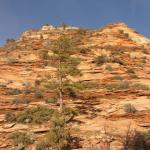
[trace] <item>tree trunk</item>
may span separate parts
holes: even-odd
[[[60,107],[60,111],[64,110],[63,109],[63,90],[62,81],[61,68],[61,62],[59,59],[59,66],[58,70],[59,74],[59,99]]]

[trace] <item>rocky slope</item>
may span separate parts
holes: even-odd
[[[104,143],[108,140],[110,144],[110,150],[120,150],[122,146],[122,139],[126,133],[129,124],[138,131],[146,131],[150,130],[150,77],[150,40],[140,34],[123,23],[114,23],[99,29],[92,30],[88,29],[82,29],[74,27],[60,27],[56,28],[52,26],[47,25],[37,30],[30,30],[23,33],[20,38],[14,41],[10,41],[0,49],[0,121],[0,149],[4,150],[8,150],[12,148],[12,141],[9,139],[9,135],[16,130],[23,131],[27,131],[35,134],[36,140],[34,144],[26,148],[29,149],[35,149],[35,146],[48,130],[49,125],[43,123],[42,125],[32,124],[26,124],[8,123],[5,119],[5,115],[8,111],[12,112],[23,111],[24,109],[33,107],[39,105],[46,105],[51,108],[53,105],[45,103],[44,99],[35,98],[32,92],[27,95],[22,93],[14,94],[10,94],[10,90],[15,89],[24,90],[26,83],[33,89],[35,80],[40,79],[49,74],[53,74],[55,70],[52,66],[46,65],[43,59],[43,52],[48,49],[51,56],[50,44],[54,41],[57,40],[60,35],[64,34],[73,39],[77,44],[79,51],[75,55],[81,59],[81,62],[79,68],[82,72],[82,76],[71,79],[77,81],[86,81],[99,84],[101,86],[92,88],[81,90],[78,98],[75,100],[66,97],[65,102],[68,106],[72,106],[76,107],[80,110],[80,114],[74,119],[77,120],[73,123],[73,127],[77,129],[73,134],[79,138],[79,146],[74,149],[92,150],[100,147],[102,142]],[[104,62],[102,65],[96,65],[95,60],[96,56],[103,56],[109,60]],[[131,113],[125,110],[127,106],[132,106],[136,109],[136,113]],[[19,103],[15,104],[16,100],[20,101],[26,98],[30,99],[30,103],[26,104]],[[44,91],[43,92],[44,97],[51,97],[54,92]]]

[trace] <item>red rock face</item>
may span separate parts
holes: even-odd
[[[71,81],[75,82],[79,81],[83,83],[82,87],[78,92],[78,96],[75,100],[67,95],[64,96],[66,105],[70,107],[75,107],[80,110],[80,114],[76,117],[72,127],[78,130],[73,131],[73,136],[80,139],[76,149],[85,150],[95,148],[100,148],[106,149],[107,146],[112,150],[119,150],[122,146],[122,141],[130,124],[132,129],[136,129],[139,131],[145,131],[149,130],[150,110],[150,105],[149,101],[150,93],[150,75],[150,44],[149,40],[126,25],[122,23],[114,23],[106,26],[100,29],[93,30],[87,29],[80,29],[72,27],[68,27],[64,30],[61,28],[56,28],[47,26],[37,30],[30,30],[23,33],[19,39],[14,42],[7,43],[4,47],[0,48],[0,124],[0,149],[8,150],[12,149],[13,143],[9,138],[10,134],[17,130],[33,133],[36,133],[35,143],[28,146],[27,150],[34,148],[36,144],[45,138],[49,127],[49,122],[44,122],[41,124],[28,124],[10,123],[5,121],[5,115],[7,112],[16,113],[24,111],[28,108],[32,108],[41,105],[51,108],[57,108],[57,105],[45,102],[45,99],[54,97],[56,95],[55,91],[46,90],[44,85],[48,76],[51,79],[55,78],[54,74],[57,69],[50,65],[51,63],[56,64],[55,60],[47,60],[43,58],[52,55],[51,44],[59,38],[62,34],[62,33],[71,38],[77,44],[77,50],[74,56],[80,58],[81,62],[78,66],[82,73],[82,76],[74,77],[68,77]],[[34,97],[35,85],[36,80],[44,81],[39,87],[43,94],[43,99]],[[99,56],[103,56],[103,60],[97,60]],[[25,86],[28,82],[30,86]]]

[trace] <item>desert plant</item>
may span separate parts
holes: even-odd
[[[27,145],[33,144],[34,141],[30,134],[29,134],[22,132],[15,132],[11,134],[10,139],[12,139],[13,140],[15,145],[18,146],[18,149],[23,150],[24,150]]]
[[[57,97],[51,97],[53,98],[49,98],[45,100],[46,103],[50,103],[55,104],[57,103],[58,99]]]
[[[61,114],[60,113],[56,113],[52,120],[51,127],[49,132],[47,136],[48,143],[54,148],[58,150],[66,150],[69,145],[71,141],[70,129],[66,122],[66,121],[65,117]]]
[[[125,104],[124,107],[123,107],[125,112],[128,113],[133,113],[137,112],[136,107],[135,109],[134,105],[132,105],[129,103],[130,104]]]
[[[52,109],[47,108],[49,107],[39,106],[38,107],[27,109],[26,110],[15,114],[13,113],[7,113],[5,117],[6,121],[12,122],[25,123],[23,124],[30,123],[36,123],[40,124],[44,122],[49,121],[52,116],[54,112],[54,110]]]
[[[130,128],[130,126],[129,126],[125,136],[123,140],[123,150],[149,150],[150,146],[149,139],[150,141],[150,135],[148,139],[145,137],[145,133],[147,134],[149,132],[142,133],[143,132],[139,132]]]
[[[26,99],[14,99],[12,102],[12,104],[18,105],[21,104],[29,104],[30,103],[30,99],[24,98]]]
[[[130,69],[127,69],[127,73],[130,74],[135,74],[135,72],[132,68],[128,68]]]
[[[119,90],[128,89],[129,87],[129,83],[126,81],[121,81],[123,82],[115,83],[108,84],[105,86],[107,90],[113,90],[111,91],[115,90]]]
[[[122,76],[116,75],[117,76],[113,76],[113,80],[124,80],[124,78]]]
[[[64,86],[64,82],[68,81],[67,77],[70,76],[75,76],[80,74],[80,70],[76,67],[79,65],[80,61],[80,60],[74,57],[71,55],[75,53],[75,47],[72,41],[68,38],[64,36],[61,36],[57,41],[52,44],[53,55],[51,57],[52,60],[55,60],[56,64],[53,66],[57,69],[56,74],[57,80],[55,80],[57,87],[55,87],[55,89],[58,93],[59,94],[59,98],[60,110],[64,109],[63,108],[63,104]]]
[[[11,89],[7,91],[7,95],[18,95],[22,93],[22,91],[18,89]]]
[[[36,145],[36,150],[46,150],[51,146],[47,143],[49,142],[43,141],[39,143]]]
[[[95,60],[97,66],[102,65],[103,65],[103,64],[108,62],[108,60],[107,56],[103,55],[96,57]]]
[[[15,114],[14,114],[11,112],[7,112],[5,115],[5,120],[8,122],[15,122],[16,121],[16,117]]]
[[[113,69],[111,65],[108,65],[104,68],[109,71],[113,71]]]
[[[138,83],[134,84],[132,86],[133,89],[138,90],[144,90],[142,91],[150,90],[150,88],[146,85]]]
[[[36,97],[34,98],[43,98],[43,96],[42,92],[38,89],[39,90],[35,90],[34,96]]]

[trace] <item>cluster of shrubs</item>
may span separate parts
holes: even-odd
[[[44,121],[46,116],[46,119],[48,115],[52,113],[50,123],[50,129],[45,139],[36,145],[36,150],[42,150],[46,149],[51,148],[62,150],[66,150],[69,146],[70,148],[72,138],[71,137],[71,131],[70,133],[71,128],[69,125],[69,124],[73,118],[73,116],[77,115],[79,113],[77,109],[64,107],[64,108],[61,112],[56,110],[54,111],[53,109],[53,113],[47,108],[42,107],[38,108],[33,108],[27,111],[25,111],[25,116],[26,116],[30,117],[33,121],[34,118],[32,118],[34,114],[34,117],[36,118],[38,114],[39,118],[37,119],[41,120],[40,123]],[[17,146],[17,149],[21,149],[23,150],[27,146],[34,143],[35,140],[33,135],[27,133],[21,132],[15,132],[9,137],[14,141],[14,145]],[[28,115],[33,114],[30,116]],[[24,118],[28,119],[26,117]],[[44,120],[43,119],[44,116]],[[37,123],[37,120],[36,121]],[[23,122],[24,124],[24,121]]]
[[[42,123],[49,120],[54,112],[54,110],[52,109],[47,108],[49,107],[39,106],[38,107],[27,109],[26,110],[15,114],[15,113],[8,112],[5,117],[6,121],[11,122],[26,123]]]
[[[150,148],[150,131],[143,132],[139,132],[134,130],[128,129],[127,133],[123,141],[123,150],[149,150]]]
[[[12,89],[8,90],[6,94],[9,95],[17,95],[22,94],[22,91],[18,89]]]
[[[96,82],[79,82],[81,81],[73,83],[73,85],[71,85],[77,89],[82,90],[87,89],[91,89],[100,88],[100,84],[99,84]]]
[[[10,139],[12,139],[14,143],[14,144],[16,147],[16,149],[20,150],[24,150],[26,146],[27,146],[34,143],[34,139],[30,134],[23,132],[15,132],[10,135]]]
[[[71,134],[71,127],[69,125],[70,119],[68,122],[68,118],[65,117],[68,116],[68,112],[70,115],[70,113],[72,114],[73,112],[75,113],[74,116],[76,113],[74,111],[72,112],[72,109],[68,108],[70,109],[67,108],[67,109],[60,113],[61,112],[56,112],[53,117],[51,121],[51,124],[50,129],[46,137],[47,137],[46,140],[41,142],[37,144],[36,149],[36,150],[40,150],[47,149],[50,147],[55,148],[53,149],[64,150],[69,149],[71,144],[72,139]]]
[[[118,90],[128,89],[129,87],[129,83],[127,81],[123,81],[118,83],[113,83],[105,85],[105,87],[106,89],[111,91]]]
[[[5,116],[5,120],[8,122],[14,122],[26,124],[29,123],[35,123],[40,124],[44,122],[49,121],[52,117],[57,111],[57,110],[47,108],[49,107],[44,106],[38,106],[33,108],[27,109],[24,111],[16,113],[8,112],[7,112]],[[78,114],[78,110],[77,110],[73,108],[69,108],[65,107],[63,110],[63,114],[64,114],[70,118],[70,119],[74,116]]]
[[[121,65],[126,65],[123,61],[118,58],[114,57],[110,58],[105,55],[100,55],[102,56],[97,56],[94,61],[98,67],[99,66],[100,66],[106,63],[117,63]]]
[[[31,102],[30,99],[26,98],[24,99],[13,99],[12,104],[18,105],[21,104],[29,104]]]
[[[143,84],[137,83],[135,84],[134,85],[133,83],[132,88],[136,90],[141,90],[146,91],[150,90],[149,86]]]

